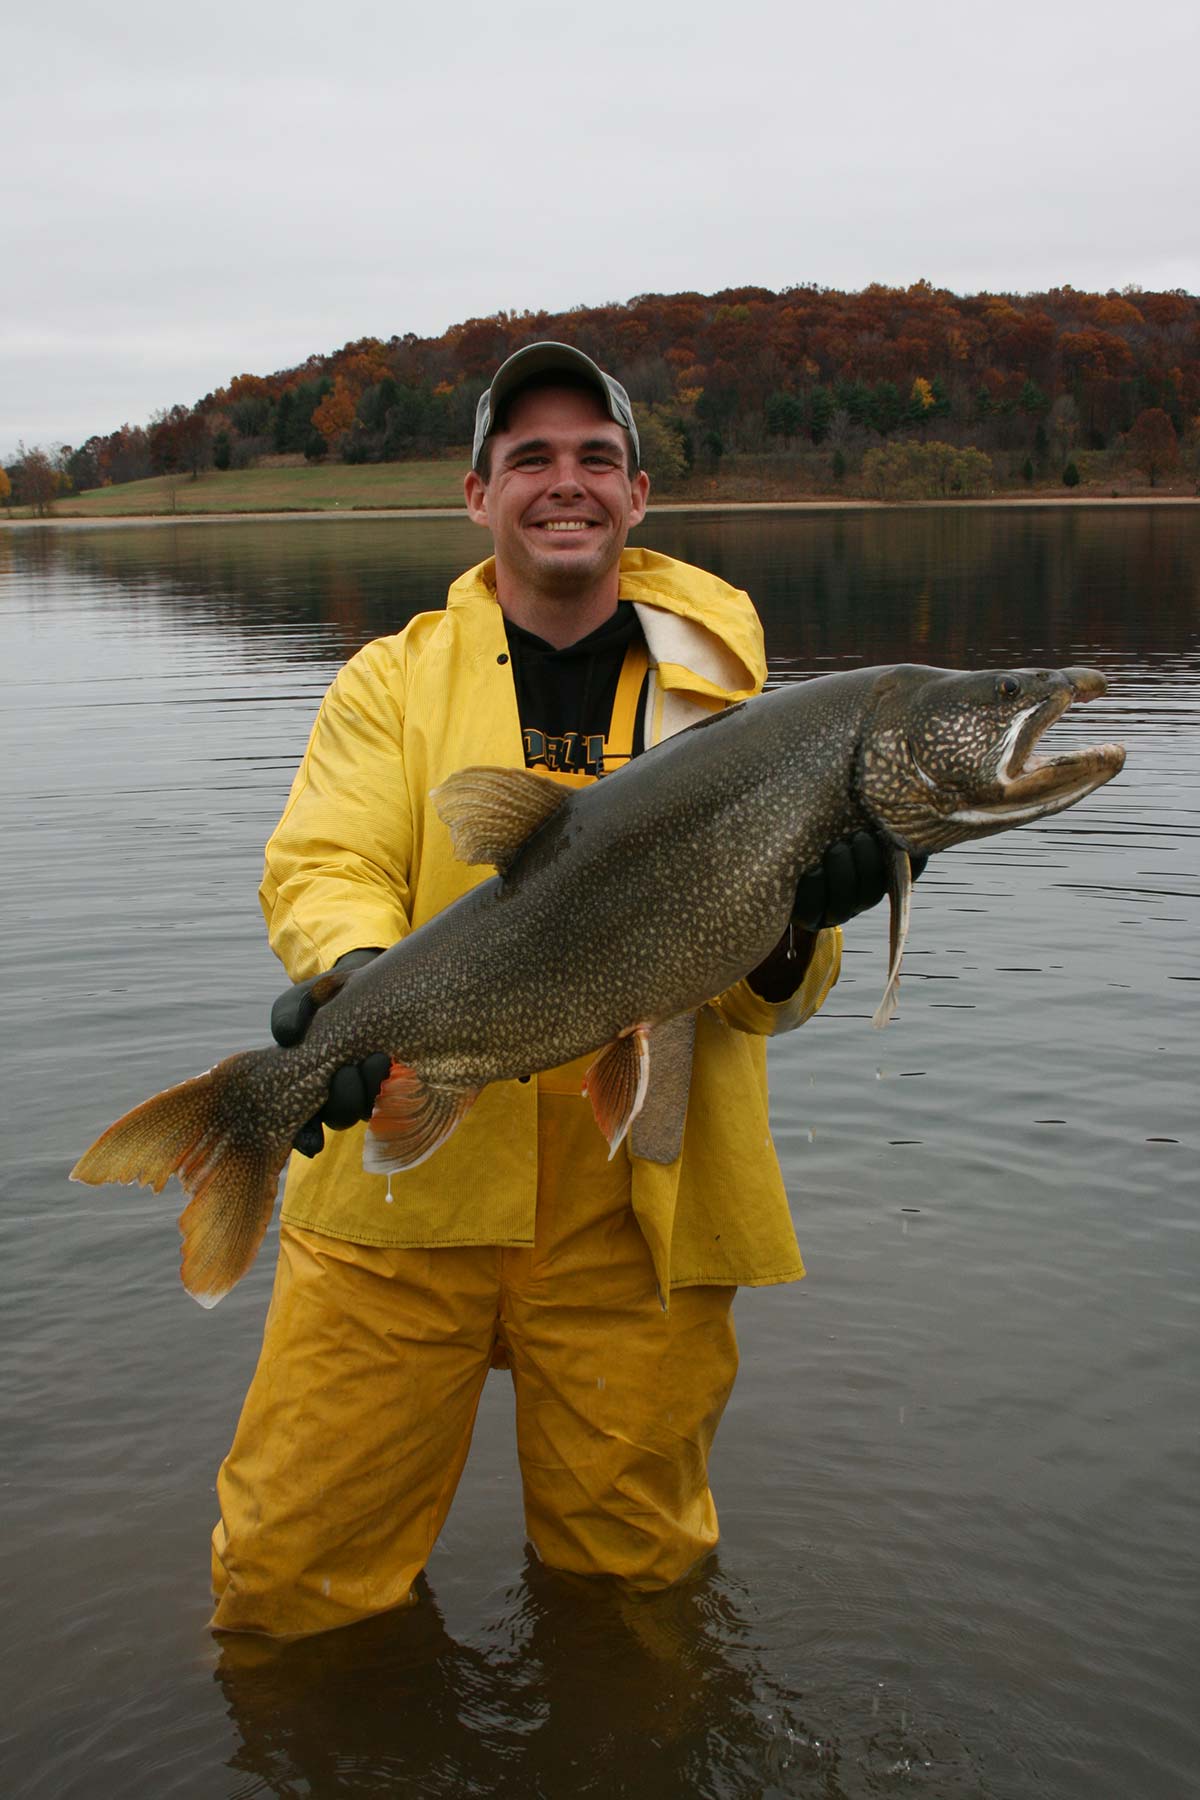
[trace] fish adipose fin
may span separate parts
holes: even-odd
[[[532,834],[560,809],[568,797],[567,789],[528,770],[474,765],[456,772],[431,792],[437,811],[449,830],[455,855],[468,865],[492,864],[503,876]]]
[[[632,1155],[647,1161],[670,1166],[681,1152],[689,1096],[696,1025],[696,1013],[683,1013],[652,1028],[649,1040],[650,1078],[645,1100],[631,1127],[629,1142]]]
[[[392,1174],[415,1167],[431,1156],[453,1133],[478,1096],[480,1089],[453,1089],[431,1086],[409,1066],[393,1061],[389,1075],[379,1091],[364,1142],[363,1167],[370,1173]]]
[[[181,1274],[185,1288],[203,1307],[212,1308],[248,1269],[264,1236],[274,1206],[279,1176],[289,1153],[293,1126],[279,1137],[264,1137],[251,1109],[263,1066],[283,1053],[269,1050],[233,1055],[209,1071],[152,1097],[115,1122],[79,1159],[70,1178],[88,1184],[139,1183],[160,1192],[171,1174],[177,1175],[191,1201],[178,1220],[182,1235]]]
[[[888,887],[890,903],[889,962],[886,990],[871,1020],[875,1029],[882,1029],[897,1012],[900,968],[909,928],[913,885],[910,860],[907,851],[894,844],[887,848],[888,862]]]
[[[645,1025],[637,1025],[607,1045],[587,1071],[581,1091],[590,1099],[597,1124],[609,1144],[610,1162],[639,1112],[646,1095],[649,1076],[649,1031]]]

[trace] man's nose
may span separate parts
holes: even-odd
[[[552,489],[557,494],[568,492],[577,494],[583,491],[578,465],[574,458],[565,455],[557,460],[551,472],[552,478]]]

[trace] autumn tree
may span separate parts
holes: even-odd
[[[335,380],[332,391],[326,395],[312,413],[312,426],[321,434],[328,448],[332,449],[339,438],[350,429],[355,417],[357,399],[348,381],[340,375]]]
[[[894,442],[870,449],[863,458],[862,475],[865,491],[887,501],[962,496],[987,492],[991,485],[993,472],[990,458],[973,447],[961,449],[947,443],[935,440],[924,443]]]
[[[0,466],[0,503],[8,505],[11,499],[12,489],[11,482],[6,470]]]
[[[918,376],[914,380],[911,388],[905,416],[907,423],[923,427],[934,405],[933,385],[923,377]]]
[[[677,423],[665,417],[657,410],[635,406],[635,414],[641,451],[641,464],[650,478],[653,488],[666,489],[678,484],[687,472],[687,462],[682,433]]]
[[[15,473],[15,496],[18,502],[27,506],[36,517],[47,517],[53,512],[54,502],[60,490],[59,474],[48,454],[40,448],[27,449],[21,442],[18,446],[18,457]]]
[[[154,417],[149,435],[151,456],[154,468],[163,473],[189,472],[195,480],[201,469],[210,465],[212,454],[212,441],[207,418],[199,408],[189,409],[180,404]]]
[[[1135,466],[1148,476],[1151,487],[1156,486],[1158,476],[1175,468],[1179,460],[1178,440],[1174,425],[1165,411],[1160,408],[1148,408],[1139,413],[1125,439],[1126,453]]]

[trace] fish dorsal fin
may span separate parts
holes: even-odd
[[[644,1160],[668,1166],[676,1160],[681,1151],[690,1087],[696,1025],[696,1013],[684,1013],[653,1027],[649,1039],[650,1070],[648,1088],[644,1102],[631,1128],[629,1141],[631,1154]]]
[[[437,811],[449,830],[455,855],[469,865],[491,863],[503,875],[529,838],[566,802],[569,790],[529,770],[476,765],[455,772],[431,792]]]
[[[610,1162],[643,1105],[646,1093],[649,1073],[649,1031],[645,1025],[637,1025],[610,1042],[587,1070],[582,1091],[590,1099],[597,1124],[609,1144]]]
[[[883,996],[872,1019],[873,1026],[879,1030],[892,1018],[897,1010],[900,966],[909,928],[912,889],[913,885],[910,860],[906,850],[891,844],[887,849],[890,910],[889,957],[888,979]]]

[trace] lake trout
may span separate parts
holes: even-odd
[[[889,974],[876,1025],[894,1012],[911,892],[910,854],[934,852],[1066,809],[1121,771],[1125,749],[1113,744],[1038,755],[1037,740],[1070,705],[1104,693],[1104,676],[1089,669],[964,672],[904,665],[825,675],[734,706],[679,733],[598,783],[572,791],[523,769],[466,768],[432,794],[457,856],[498,871],[362,969],[330,972],[312,992],[319,1009],[300,1044],[245,1052],[142,1103],[105,1131],[71,1171],[83,1183],[140,1182],[158,1191],[174,1173],[191,1199],[180,1221],[183,1284],[202,1305],[212,1306],[247,1270],[264,1236],[293,1136],[324,1104],[334,1070],[383,1050],[392,1061],[366,1132],[364,1166],[387,1175],[414,1166],[438,1150],[488,1083],[527,1076],[597,1052],[583,1086],[613,1153],[631,1129],[631,1152],[670,1163],[681,1145],[695,1011],[757,967],[787,931],[799,877],[819,864],[827,847],[864,827],[878,835],[888,857],[891,916]]]

